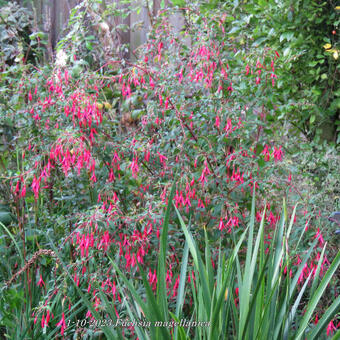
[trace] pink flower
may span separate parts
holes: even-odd
[[[43,329],[46,325],[47,328],[50,318],[50,312],[51,311],[47,310],[46,318],[44,315],[45,314],[43,314],[41,322],[41,326]]]
[[[78,279],[76,272],[74,275],[74,281],[79,288],[79,277]]]
[[[42,278],[42,275],[40,275],[40,278],[37,284],[38,286],[42,287],[44,284],[45,286],[45,284]]]
[[[205,207],[201,199],[198,199],[198,208],[205,208]]]
[[[21,197],[25,197],[26,193],[26,185],[24,184],[21,191],[20,195]]]
[[[133,158],[132,163],[128,166],[131,168],[132,172],[132,176],[133,178],[137,178],[137,175],[139,171],[138,158],[137,156]]]
[[[207,173],[207,175],[211,174],[211,172],[208,167],[207,164],[206,160],[205,163],[205,167],[202,171],[202,173],[199,179],[200,183],[201,182],[203,188],[204,185],[207,181],[205,176]]]
[[[260,153],[264,155],[264,159],[265,161],[269,161],[270,157],[270,149],[267,144],[266,146],[265,144],[265,146],[262,152]]]
[[[220,220],[218,228],[219,230],[223,230],[225,227],[224,223],[223,222],[222,218],[220,218]]]
[[[180,85],[183,79],[183,69],[181,69],[180,73],[176,74],[176,76],[178,76],[178,79]]]
[[[161,54],[162,46],[163,48],[163,43],[161,42],[159,42],[158,45],[158,54]]]
[[[275,61],[271,60],[271,66],[273,73],[275,71],[274,62]]]
[[[121,160],[119,157],[118,153],[116,152],[118,151],[115,151],[114,156],[112,162],[116,164],[117,163]]]
[[[281,145],[278,149],[274,146],[273,156],[275,160],[275,162],[282,160],[283,154],[282,147]]]
[[[47,314],[45,320],[45,325],[47,326],[50,319],[50,312],[51,311],[47,310]]]
[[[164,166],[166,163],[167,157],[165,157],[165,156],[161,154],[157,151],[157,155],[158,153],[160,163]]]
[[[61,320],[57,323],[57,326],[61,326],[61,335],[65,334],[64,333],[65,328],[66,330],[66,326],[64,312],[63,311],[62,316]]]
[[[327,331],[327,336],[331,335],[333,334],[335,330],[337,330],[335,326],[334,325],[333,321],[332,321],[328,324]]]
[[[169,103],[169,97],[166,97],[165,104],[165,109],[168,109]]]
[[[39,195],[40,185],[41,178],[40,177],[37,179],[34,174],[34,177],[32,183],[32,189],[34,193],[35,198],[37,199]]]
[[[157,289],[156,288],[157,280],[156,270],[155,269],[153,273],[151,270],[151,268],[149,268],[148,281],[149,279],[150,287],[151,285],[153,290]]]
[[[273,88],[275,84],[275,80],[273,79],[277,79],[277,77],[273,72],[270,76],[270,77],[272,80],[272,86]]]
[[[305,231],[307,231],[308,230],[309,220],[306,220],[305,225]]]
[[[149,81],[149,83],[151,88],[154,89],[155,85],[155,84],[152,78],[150,76]]]
[[[173,288],[173,292],[172,297],[178,296],[177,295],[177,288],[178,290],[180,276],[178,274],[178,276],[176,280]]]
[[[220,126],[220,117],[217,115],[216,114],[215,125],[218,129]]]
[[[247,63],[246,68],[246,75],[248,75],[250,71],[249,65]]]
[[[232,123],[230,118],[228,118],[227,121],[227,123],[225,127],[224,126],[224,131],[226,131],[226,135],[228,136],[231,131],[232,133],[233,129]]]
[[[320,244],[320,246],[321,248],[324,243],[324,240],[319,228],[318,227],[317,232],[314,238],[318,239]]]

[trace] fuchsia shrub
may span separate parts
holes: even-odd
[[[139,282],[138,263],[145,269],[152,289],[156,290],[157,280],[156,267],[163,212],[168,200],[171,183],[176,180],[174,203],[187,222],[191,216],[195,238],[200,241],[205,227],[217,254],[217,240],[222,238],[222,246],[228,250],[248,222],[252,189],[255,184],[259,203],[256,219],[260,221],[265,203],[267,208],[265,243],[269,246],[274,229],[278,221],[283,196],[295,190],[293,177],[285,167],[285,152],[279,140],[271,132],[271,112],[275,110],[275,89],[279,80],[275,70],[280,67],[280,53],[269,48],[263,51],[244,51],[226,36],[223,18],[202,18],[192,22],[192,27],[186,30],[183,38],[173,31],[165,15],[148,42],[143,48],[137,61],[115,72],[110,71],[110,65],[104,65],[105,75],[86,71],[77,78],[71,75],[76,60],[61,69],[56,68],[42,83],[29,85],[25,90],[27,95],[27,111],[20,113],[32,134],[22,141],[24,170],[12,180],[12,189],[17,200],[26,200],[32,205],[48,211],[51,215],[48,227],[40,221],[39,229],[52,228],[59,237],[60,250],[77,286],[82,288],[97,311],[101,311],[102,300],[99,294],[100,289],[113,304],[117,317],[126,316],[113,269],[105,255],[111,254],[130,277]],[[41,328],[52,327],[51,322],[60,328],[60,335],[68,334],[65,313],[76,303],[72,286],[66,277],[58,281],[41,268],[37,285],[41,288],[42,304],[34,311],[34,323]],[[166,284],[170,301],[175,301],[179,282],[179,268],[183,242],[183,237],[174,216],[170,224]],[[317,264],[324,241],[319,228],[315,235],[320,245],[298,279],[302,286],[311,271],[315,274]],[[119,118],[129,111],[136,125],[121,132]],[[292,252],[292,266],[283,270],[291,275],[301,256]],[[299,216],[299,221],[307,224],[296,230],[294,238],[298,237],[304,228],[313,230],[308,221]],[[107,91],[114,93],[113,106],[104,107]],[[76,201],[63,208],[63,197],[69,195]],[[329,264],[326,256],[319,275],[323,275]],[[58,215],[66,216],[59,227],[54,225]],[[189,271],[188,282],[195,281],[194,272]],[[331,333],[336,326],[332,324],[326,332]],[[124,331],[133,336],[132,328]],[[202,34],[198,37],[194,34],[199,30]],[[111,65],[119,65],[119,61],[113,61]],[[85,317],[93,317],[88,310]],[[57,307],[56,314],[52,309],[52,305]],[[189,295],[185,303],[191,304]],[[217,258],[211,258],[214,266]]]

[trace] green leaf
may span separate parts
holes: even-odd
[[[186,3],[185,4],[185,0],[170,0],[174,6],[183,7],[185,7]]]
[[[0,211],[0,223],[5,224],[3,225],[8,226],[12,221],[12,216],[10,212]]]
[[[86,41],[85,45],[86,43],[86,48],[90,51],[93,49],[92,44],[90,41]]]

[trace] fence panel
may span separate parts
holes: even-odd
[[[81,2],[81,0],[33,0],[33,4],[32,8],[34,12],[36,30],[42,30],[48,34],[49,47],[48,47],[50,55],[53,55],[57,43],[62,36],[64,30],[67,26],[70,10]],[[138,14],[137,11],[132,11],[130,15],[124,19],[120,18],[116,18],[109,24],[111,31],[116,26],[120,24],[126,24],[130,29],[126,32],[119,31],[117,35],[112,35],[113,39],[120,40],[113,43],[124,43],[129,44],[130,48],[124,53],[123,57],[129,59],[135,59],[134,51],[142,44],[146,41],[147,35],[152,23],[153,19],[156,18],[161,6],[161,0],[150,0],[149,3],[143,4],[141,9]],[[183,21],[180,14],[171,16],[171,23],[179,30]],[[121,4],[119,0],[106,0],[106,4],[115,2],[120,6],[128,6]],[[140,0],[135,0],[135,3],[132,3],[133,6],[140,4]],[[165,0],[165,6],[169,6],[169,1]]]

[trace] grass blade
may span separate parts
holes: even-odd
[[[186,279],[187,266],[188,262],[188,257],[189,249],[188,244],[186,241],[184,248],[184,249],[181,268],[179,285],[178,290],[176,305],[176,311],[175,315],[178,317],[183,306],[184,300],[184,291]]]
[[[158,262],[157,273],[157,304],[160,309],[160,315],[161,319],[165,321],[168,320],[168,306],[167,297],[166,284],[165,280],[166,274],[165,266],[167,249],[168,239],[168,229],[170,217],[171,207],[176,185],[175,181],[172,186],[170,194],[168,199],[168,203],[165,215],[161,233],[160,242],[160,246]]]
[[[340,263],[340,250],[332,262],[332,263],[328,269],[319,286],[316,290],[314,294],[311,298],[307,306],[307,308],[299,327],[296,339],[300,340],[302,336],[315,309],[328,284],[332,278]]]
[[[174,207],[176,211],[178,217],[189,247],[190,252],[193,258],[195,266],[199,273],[199,278],[202,285],[203,293],[204,305],[207,317],[209,318],[210,314],[211,304],[211,294],[209,288],[207,273],[204,267],[203,262],[199,253],[197,250],[196,244],[190,232],[187,228],[179,212],[176,207]]]
[[[7,228],[2,222],[0,222],[0,226],[2,226],[5,230],[12,240],[15,246],[16,247],[20,257],[22,266],[24,266],[24,260],[22,254],[18,245],[15,239],[11,233]]]

